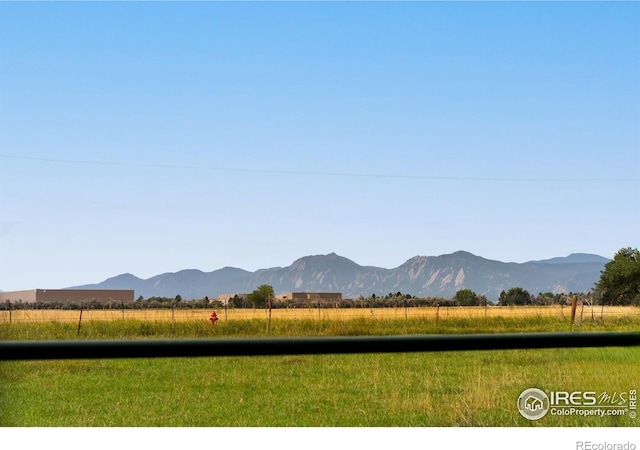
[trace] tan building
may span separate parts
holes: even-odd
[[[225,306],[228,305],[229,301],[237,297],[241,300],[246,300],[248,294],[244,293],[234,293],[232,294],[222,294],[218,295],[218,301],[221,301]]]
[[[318,303],[326,305],[331,305],[339,303],[342,301],[342,293],[299,292],[287,292],[275,296],[276,301],[291,302],[297,306],[307,306]]]
[[[109,290],[55,289],[33,289],[29,290],[6,292],[0,293],[0,302],[4,303],[5,301],[28,303],[34,303],[38,302],[45,303],[74,303],[91,302],[95,301],[106,304],[132,304],[134,301],[134,290]]]

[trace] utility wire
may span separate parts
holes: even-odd
[[[611,183],[635,183],[640,182],[640,178],[527,178],[505,177],[480,177],[458,176],[418,175],[407,175],[372,173],[313,171],[301,171],[266,169],[217,167],[211,166],[198,166],[174,164],[165,164],[149,162],[131,162],[96,160],[64,159],[4,154],[0,154],[0,158],[15,159],[67,164],[104,165],[190,170],[199,170],[225,172],[255,173],[268,174],[318,176],[355,177],[364,178],[406,179],[427,180],[464,181],[507,182],[532,182],[536,183],[561,182],[596,183],[600,182]]]

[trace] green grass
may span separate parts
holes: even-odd
[[[133,320],[93,321],[82,323],[78,334],[78,323],[60,322],[18,323],[14,324],[0,323],[0,340],[94,339],[182,338],[244,337],[277,336],[293,337],[298,336],[336,336],[436,334],[472,333],[537,332],[554,332],[571,331],[572,327],[567,319],[539,316],[524,317],[457,318],[441,319],[437,322],[420,318],[398,319],[360,318],[346,321],[336,320],[273,320],[269,332],[265,320],[258,319],[238,320],[217,323],[214,327],[206,320],[195,322],[178,322]],[[610,318],[606,321],[585,322],[574,329],[582,331],[629,331],[640,330],[640,316]]]
[[[537,422],[531,422],[518,415],[515,399],[528,387],[556,390],[626,391],[639,387],[640,349],[589,349],[465,352],[429,354],[394,354],[162,359],[5,362],[0,365],[2,384],[0,425],[7,426],[538,426],[638,426],[637,422],[627,417],[589,418],[547,416]]]
[[[516,399],[529,386],[550,390],[589,390],[612,393],[640,389],[640,347],[425,353],[251,357],[43,361],[0,362],[0,426],[383,426],[639,426],[640,418],[618,417],[546,416],[537,422],[522,418],[516,409]],[[528,319],[493,318],[484,322],[461,319],[440,320],[438,325],[419,320],[358,319],[353,321],[277,321],[272,324],[271,336],[377,335],[386,334],[569,331],[566,322],[536,317]],[[133,321],[89,322],[81,327],[81,339],[266,336],[266,323],[258,319],[215,325],[196,323],[146,323]],[[58,323],[1,325],[0,339],[76,339],[77,325]],[[581,331],[640,330],[636,318],[582,326]]]

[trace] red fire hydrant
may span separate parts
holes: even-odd
[[[216,312],[214,311],[213,311],[209,319],[211,322],[214,326],[219,319]]]

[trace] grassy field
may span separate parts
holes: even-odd
[[[405,319],[360,317],[350,320],[274,319],[269,327],[266,318],[222,321],[213,326],[208,320],[188,321],[155,321],[128,319],[83,322],[79,329],[78,324],[70,321],[59,321],[12,323],[0,323],[0,340],[94,339],[180,338],[250,337],[273,336],[291,337],[304,336],[343,336],[484,333],[528,332],[603,331],[640,331],[640,316],[611,317],[604,321],[586,321],[573,325],[568,318],[536,316],[510,317],[465,318],[453,317],[437,319],[416,317]]]
[[[556,416],[549,414],[537,422],[520,417],[515,404],[522,391],[533,386],[545,390],[588,390],[611,393],[640,389],[640,347],[630,348],[564,349],[388,354],[250,357],[48,361],[0,362],[0,426],[346,426],[640,426],[640,419],[627,416],[596,417]],[[438,319],[422,317],[362,317],[349,320],[314,320],[307,318],[273,320],[270,336],[380,335],[386,334],[571,331],[567,318],[535,314],[528,317],[442,317]],[[149,321],[128,319],[84,322],[78,336],[77,323],[60,321],[40,323],[0,323],[0,340],[27,339],[72,339],[233,337],[266,336],[267,332],[265,318],[221,321],[215,327],[204,321]],[[635,315],[581,323],[581,331],[640,330],[640,319]]]
[[[5,362],[0,365],[2,382],[0,426],[352,426],[639,426],[638,422],[628,417],[565,417],[548,415],[535,423],[519,416],[515,402],[523,390],[530,387],[555,390],[585,390],[620,392],[639,387],[640,349],[602,349],[463,352],[428,354],[390,354],[168,359]]]
[[[398,308],[327,308],[317,309],[311,308],[277,309],[272,310],[272,320],[326,320],[330,321],[368,318],[385,319],[404,319],[419,318],[427,320],[458,318],[513,318],[546,317],[570,320],[571,306],[550,306],[510,307],[428,307]],[[200,321],[208,323],[208,319],[213,309],[109,309],[105,310],[82,310],[82,322],[95,321],[128,320],[185,322]],[[77,310],[22,310],[10,311],[0,311],[0,323],[48,322],[52,321],[77,323],[81,312]],[[640,307],[620,307],[610,306],[606,307],[579,305],[576,314],[579,322],[606,321],[611,318],[630,317],[640,318]],[[266,319],[269,311],[262,309],[216,309],[221,321],[231,320]]]

